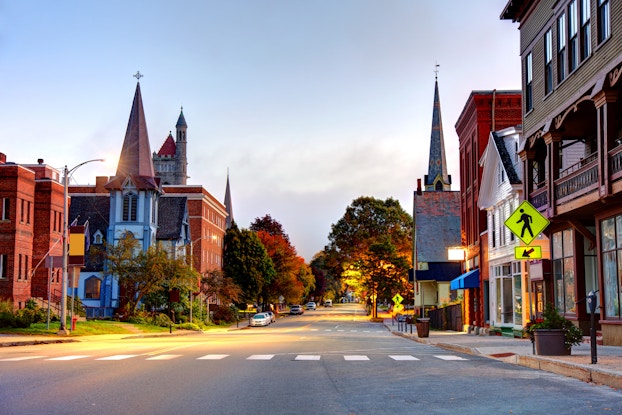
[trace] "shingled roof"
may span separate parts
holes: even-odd
[[[110,200],[110,196],[71,196],[71,202],[69,212],[69,223],[71,223],[77,218],[77,225],[84,225],[88,220],[88,232],[90,236],[91,250],[90,248],[85,257],[85,266],[84,270],[94,272],[103,270],[104,253],[109,224]],[[103,244],[96,247],[99,249],[93,249],[93,236],[98,230],[104,237]]]
[[[166,156],[171,157],[175,156],[176,150],[176,143],[170,131],[168,136],[165,140],[163,144],[157,154],[158,156],[162,157]]]
[[[156,235],[156,239],[161,240],[175,240],[183,237],[182,232],[183,226],[188,220],[187,197],[174,197],[168,196],[159,198],[158,211],[158,227]]]

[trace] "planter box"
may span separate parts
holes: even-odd
[[[534,331],[534,339],[536,354],[539,355],[550,356],[571,355],[571,349],[565,346],[565,331],[560,329],[552,329],[548,330],[544,329],[538,329]]]
[[[424,337],[429,337],[430,322],[430,318],[417,318],[415,323],[417,331],[417,336],[421,338]]]

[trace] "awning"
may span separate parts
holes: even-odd
[[[465,273],[454,279],[450,283],[450,289],[452,290],[472,288],[479,288],[479,269],[476,269]]]

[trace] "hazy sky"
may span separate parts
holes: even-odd
[[[459,189],[458,141],[454,126],[472,90],[521,89],[518,25],[499,19],[506,0],[272,0],[98,1],[0,0],[0,124],[2,128],[2,151],[10,162],[33,163],[40,157],[54,167],[72,166],[89,159],[106,157],[107,163],[86,164],[74,173],[74,183],[94,183],[96,176],[114,175],[127,124],[136,82],[133,73],[142,72],[141,88],[152,151],[158,151],[169,132],[173,131],[182,105],[188,127],[189,184],[201,184],[222,202],[229,168],[235,221],[243,228],[267,213],[282,224],[299,253],[308,260],[325,246],[332,225],[342,217],[347,206],[357,197],[396,198],[407,212],[412,212],[412,196],[417,180],[427,174],[436,62],[441,66],[438,75],[446,151],[454,191]]]

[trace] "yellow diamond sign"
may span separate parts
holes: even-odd
[[[508,218],[505,222],[505,226],[509,228],[522,242],[528,245],[549,225],[550,221],[545,217],[532,205],[527,201],[523,201],[520,205]]]
[[[395,304],[401,304],[402,300],[403,302],[403,297],[398,293],[397,295],[396,293],[392,299]]]

